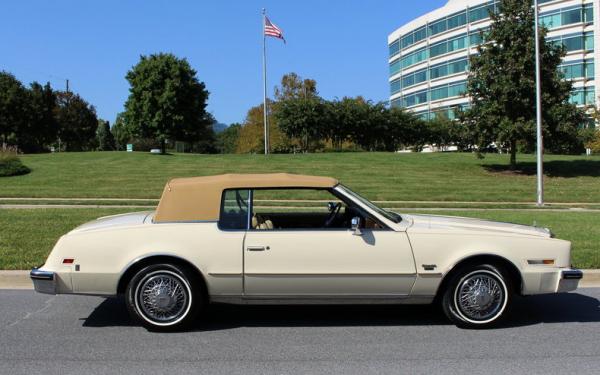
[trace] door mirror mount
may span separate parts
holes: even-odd
[[[353,231],[353,235],[361,236],[362,234],[362,232],[360,228],[361,226],[361,218],[359,217],[353,217],[351,220],[351,230]]]

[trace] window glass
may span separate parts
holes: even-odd
[[[431,100],[433,101],[441,99],[448,97],[448,87],[446,86],[444,86],[439,88],[433,89],[431,91]]]
[[[389,45],[389,55],[390,57],[395,55],[398,54],[400,49],[399,45],[399,41],[396,41]]]
[[[491,4],[485,4],[487,5],[480,6],[475,8],[469,9],[469,22],[473,22],[484,19],[489,18],[489,14],[494,11],[494,6]]]
[[[401,39],[402,48],[406,48],[414,43],[413,35],[415,35],[412,33],[405,36]]]
[[[431,79],[433,79],[441,77],[448,75],[448,66],[449,65],[445,64],[440,66],[434,67],[430,69],[430,73]]]
[[[389,65],[390,75],[393,75],[399,72],[401,67],[400,60],[397,60],[393,62]]]
[[[586,63],[586,77],[591,79],[595,78],[595,75],[594,62],[589,62],[591,63]]]
[[[425,69],[426,70],[421,70],[414,73],[415,79],[415,84],[423,82],[427,80],[427,70]]]
[[[448,91],[448,97],[460,96],[463,95],[466,90],[466,84],[464,83],[459,83],[461,84],[457,84],[449,86]]]
[[[401,81],[400,79],[396,79],[390,83],[390,88],[391,94],[393,94],[401,90]]]
[[[406,87],[413,86],[415,83],[414,77],[415,78],[414,74],[409,74],[404,77],[403,76],[402,83],[404,87]]]
[[[466,12],[464,12],[448,18],[447,25],[447,29],[452,29],[466,24]]]
[[[415,43],[419,41],[424,40],[427,36],[427,30],[425,26],[423,26],[415,31],[414,34],[414,41]]]
[[[549,29],[561,26],[561,16],[560,12],[555,14],[551,14],[542,16],[540,16],[540,24]]]
[[[446,18],[442,20],[438,21],[429,25],[429,35],[434,35],[442,32],[446,30],[447,30],[447,23]]]
[[[225,190],[222,197],[220,213],[219,226],[221,229],[232,230],[246,229],[248,218],[248,204],[249,190],[235,190]]]
[[[464,72],[468,70],[468,60],[464,59],[465,60],[461,60],[448,64],[448,73],[450,74],[454,74]]]
[[[574,9],[562,12],[562,13],[561,25],[566,25],[571,24],[578,23],[582,22],[583,14],[581,7],[576,9]]]
[[[576,37],[572,37],[564,39],[563,40],[563,45],[566,47],[567,51],[571,51],[582,50],[584,47],[584,41],[582,37],[580,36],[574,36]]]
[[[585,49],[589,51],[594,50],[594,40],[593,33],[591,34],[586,34],[585,37]]]
[[[585,103],[586,105],[590,105],[595,104],[595,88],[593,87],[587,87],[585,91]]]
[[[447,46],[447,42],[442,42],[437,44],[430,47],[430,57],[434,57],[446,53],[448,50]]]
[[[593,22],[594,20],[594,16],[593,9],[590,3],[584,8],[584,21],[587,22]]]
[[[251,220],[251,229],[256,230],[318,230],[337,229],[350,230],[352,217],[359,217],[366,228],[376,229],[383,228],[369,217],[365,215],[363,211],[353,204],[348,204],[341,200],[328,190],[316,189],[255,189],[253,193],[253,210]]]

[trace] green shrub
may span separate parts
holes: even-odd
[[[19,175],[23,175],[28,173],[31,171],[27,166],[23,165],[17,155],[16,149],[11,147],[4,146],[0,148],[0,177],[14,176]]]

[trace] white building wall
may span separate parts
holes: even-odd
[[[593,53],[585,53],[578,51],[570,53],[565,57],[565,61],[586,60],[594,57],[595,69],[595,77],[600,77],[600,0],[557,0],[542,4],[539,9],[543,13],[554,10],[594,3],[594,25],[588,25],[578,24],[559,27],[550,31],[548,37],[552,37],[584,32],[594,32],[594,41],[595,47]],[[446,5],[422,16],[408,23],[391,33],[388,37],[388,45],[410,32],[446,17],[490,2],[490,0],[450,0]],[[390,64],[424,47],[434,45],[438,42],[476,30],[488,27],[490,23],[490,19],[482,19],[465,25],[430,36],[412,45],[389,58]],[[389,82],[421,69],[468,56],[477,50],[475,46],[433,57],[408,67],[389,77]],[[403,87],[401,91],[390,95],[390,101],[427,89],[448,83],[464,81],[468,77],[468,73],[460,73],[435,79],[430,78],[424,82],[407,88]],[[433,101],[409,107],[410,111],[419,112],[468,103],[470,99],[462,97],[453,97],[449,98]],[[575,80],[573,86],[578,87],[584,86],[588,87],[595,86],[596,103],[600,105],[600,85],[595,85],[595,80]]]

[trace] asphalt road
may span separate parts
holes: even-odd
[[[382,374],[387,373],[508,373],[513,374],[600,373],[600,288],[587,288],[568,294],[530,297],[517,300],[508,323],[502,328],[482,331],[462,330],[450,325],[437,310],[425,306],[303,306],[297,307],[213,306],[194,331],[174,334],[151,333],[130,323],[122,300],[74,296],[46,296],[23,290],[0,290],[0,374],[103,374],[108,373],[163,374],[304,373]]]

